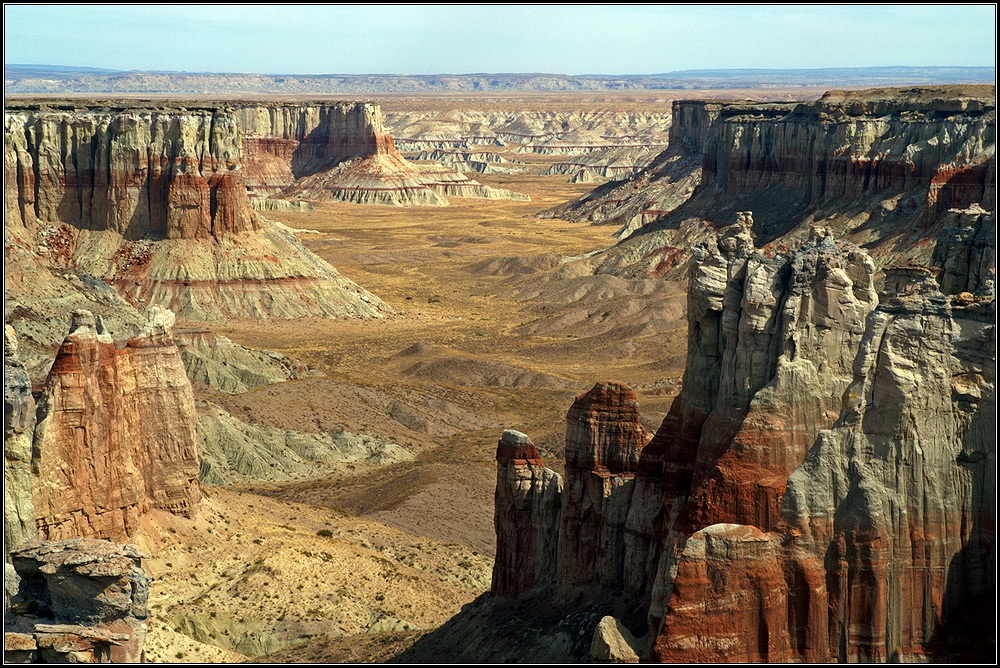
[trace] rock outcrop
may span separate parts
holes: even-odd
[[[307,250],[290,231],[259,216],[250,204],[244,179],[242,135],[238,113],[227,105],[208,103],[166,107],[140,102],[128,106],[22,102],[9,105],[5,117],[5,259],[16,264],[16,272],[39,280],[15,280],[7,297],[31,311],[47,312],[46,303],[62,300],[65,309],[66,294],[46,287],[59,281],[56,275],[71,273],[84,283],[70,293],[95,293],[88,281],[110,284],[133,306],[166,305],[181,317],[208,322],[234,318],[376,316],[392,312],[384,303],[344,278],[332,267]]]
[[[147,603],[151,579],[141,566],[143,555],[131,545],[117,545],[104,540],[74,539],[61,541],[34,541],[16,548],[12,554],[13,563],[21,580],[21,588],[13,603],[13,618],[5,623],[4,662],[29,663],[138,663],[144,660],[142,648],[146,633]]]
[[[17,339],[13,328],[4,325],[4,488],[4,531],[5,561],[10,549],[20,544],[36,538],[35,514],[32,499],[32,478],[31,469],[32,441],[35,425],[35,402],[31,393],[31,381],[25,368],[18,355]]]
[[[663,661],[705,661],[723,655],[745,661],[907,661],[932,659],[943,644],[946,657],[959,658],[965,648],[951,644],[944,632],[951,618],[968,613],[988,618],[995,596],[995,539],[990,525],[995,514],[995,462],[994,295],[987,289],[969,299],[943,296],[928,270],[906,269],[889,273],[879,307],[871,313],[838,420],[831,430],[822,431],[803,462],[789,477],[779,523],[767,534],[745,525],[714,525],[700,531],[705,548],[692,537],[680,555],[670,605],[652,655]],[[745,617],[744,634],[732,637],[732,615]],[[723,587],[737,595],[720,604],[715,593]]]
[[[247,184],[252,193],[322,201],[335,200],[355,203],[401,206],[446,206],[448,196],[500,199],[528,199],[526,195],[484,186],[452,169],[435,169],[414,165],[402,158],[385,128],[380,106],[366,103],[339,103],[295,104],[242,105],[236,112],[245,133],[243,148],[246,155],[248,177]]]
[[[35,221],[58,221],[80,229],[110,230],[128,238],[190,239],[225,236],[258,229],[259,223],[250,206],[242,176],[239,126],[235,118],[221,109],[165,110],[128,108],[51,111],[29,108],[5,113],[6,224],[30,225]]]
[[[498,463],[497,484],[495,498],[495,526],[497,533],[497,549],[491,588],[492,595],[511,597],[554,582],[556,577],[559,520],[563,493],[563,480],[557,473],[546,468],[535,447],[527,436],[514,430],[505,430],[498,444],[496,457]]]
[[[626,521],[641,453],[651,436],[640,424],[637,398],[633,390],[624,384],[602,382],[577,399],[567,414],[565,487],[559,535],[558,575],[561,583],[574,584],[590,582],[611,588],[621,588],[623,579]]]
[[[995,199],[995,94],[992,86],[957,86],[839,92],[833,90],[814,103],[743,103],[687,100],[674,102],[669,146],[647,168],[622,184],[602,186],[575,202],[549,211],[542,215],[621,225],[619,236],[633,236],[608,253],[599,271],[621,274],[662,274],[665,268],[679,274],[686,263],[675,258],[704,239],[703,228],[730,222],[737,211],[749,209],[759,213],[753,230],[760,244],[776,251],[797,247],[807,239],[810,226],[819,223],[839,236],[867,248],[880,268],[901,260],[930,263],[928,238],[935,236],[947,217],[947,210],[979,204],[991,210]]]
[[[214,404],[206,402],[197,402],[200,479],[204,484],[221,485],[257,481],[279,481],[313,479],[328,476],[337,463],[356,462],[370,464],[388,464],[412,459],[413,455],[399,444],[379,436],[352,433],[342,430],[312,433],[251,424],[238,419]]]
[[[799,662],[979,659],[955,625],[981,619],[972,635],[995,633],[989,615],[995,601],[995,338],[994,247],[984,229],[994,224],[992,215],[975,209],[953,212],[954,224],[937,251],[947,268],[941,272],[907,265],[887,272],[881,297],[875,298],[875,262],[859,248],[816,227],[801,249],[771,257],[754,248],[752,215],[742,211],[739,223],[693,250],[690,268],[688,360],[682,390],[654,438],[642,447],[617,450],[632,472],[623,513],[602,514],[605,503],[590,502],[590,514],[577,510],[581,451],[587,462],[618,461],[575,443],[602,442],[585,435],[602,432],[590,406],[603,402],[578,400],[568,418],[566,485],[559,536],[559,573],[553,589],[564,600],[596,586],[616,593],[624,630],[646,637],[632,638],[606,624],[594,635],[595,658],[607,658],[610,645],[634,647],[639,658],[670,662]],[[595,535],[621,541],[613,578],[594,555]]]
[[[136,532],[140,516],[153,508],[193,517],[200,501],[195,409],[192,389],[170,331],[174,315],[161,307],[150,308],[146,330],[119,350],[101,322],[87,311],[74,311],[71,328],[57,355],[38,406],[38,422],[34,434],[32,468],[35,475],[33,495],[39,538],[50,539],[89,537],[125,541]]]
[[[322,375],[297,359],[274,351],[249,348],[236,343],[228,338],[204,329],[175,329],[172,333],[182,358],[187,376],[198,390],[210,388],[225,394],[236,394],[246,392],[275,383]]]

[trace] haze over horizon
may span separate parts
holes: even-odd
[[[808,69],[886,66],[994,66],[996,59],[996,5],[737,6],[499,6],[356,6],[190,6],[4,5],[5,64],[32,64],[124,70],[266,74],[385,74],[412,75],[488,73],[545,73],[577,75],[644,75],[700,69]]]

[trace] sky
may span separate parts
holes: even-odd
[[[279,74],[451,74],[474,73],[651,74],[692,69],[865,67],[872,66],[993,66],[996,61],[996,7],[992,4],[942,5],[388,5],[8,5],[4,7],[4,63],[61,65],[112,69]]]

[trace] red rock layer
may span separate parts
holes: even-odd
[[[245,105],[236,110],[244,133],[243,146],[248,185],[255,190],[272,193],[291,186],[295,180],[330,168],[344,161],[364,156],[381,155],[401,159],[389,134],[384,127],[380,110],[377,105],[362,103],[304,104],[287,104]]]
[[[833,429],[821,432],[803,461],[782,486],[772,459],[769,484],[779,496],[767,504],[732,492],[753,487],[736,464],[748,465],[749,441],[736,441],[691,497],[672,533],[671,557],[676,567],[653,652],[654,660],[674,662],[732,661],[855,662],[927,660],[949,620],[995,596],[995,439],[995,398],[990,368],[995,349],[991,335],[995,304],[991,280],[973,294],[949,299],[939,293],[929,271],[912,268],[888,274],[880,306],[869,318],[853,368],[854,380],[844,393],[840,415]],[[739,524],[714,524],[685,536],[685,529],[700,522],[717,522],[734,516]],[[767,534],[751,524],[766,524]],[[777,515],[776,500],[785,497]]]
[[[118,350],[101,325],[88,311],[75,311],[72,327],[57,355],[39,404],[39,421],[35,432],[33,466],[36,475],[33,492],[39,536],[45,540],[83,537],[125,541],[136,532],[140,515],[154,508],[192,517],[200,500],[194,397],[179,353],[169,332],[169,313],[153,307],[147,331]]]
[[[629,386],[618,383],[601,382],[576,400],[567,415],[566,450],[566,482],[559,536],[559,581],[564,584],[596,583],[606,587],[620,587],[625,577],[625,525],[642,450],[651,436],[641,425],[636,394]]]

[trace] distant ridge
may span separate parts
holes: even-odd
[[[4,67],[4,90],[7,95],[110,94],[304,94],[426,92],[677,90],[724,88],[762,88],[806,86],[861,87],[952,84],[996,83],[995,67],[900,67],[793,69],[708,69],[679,71],[650,75],[572,75],[541,73],[403,75],[381,74],[350,75],[336,74],[273,74],[189,72],[119,71],[83,67],[9,64]]]

